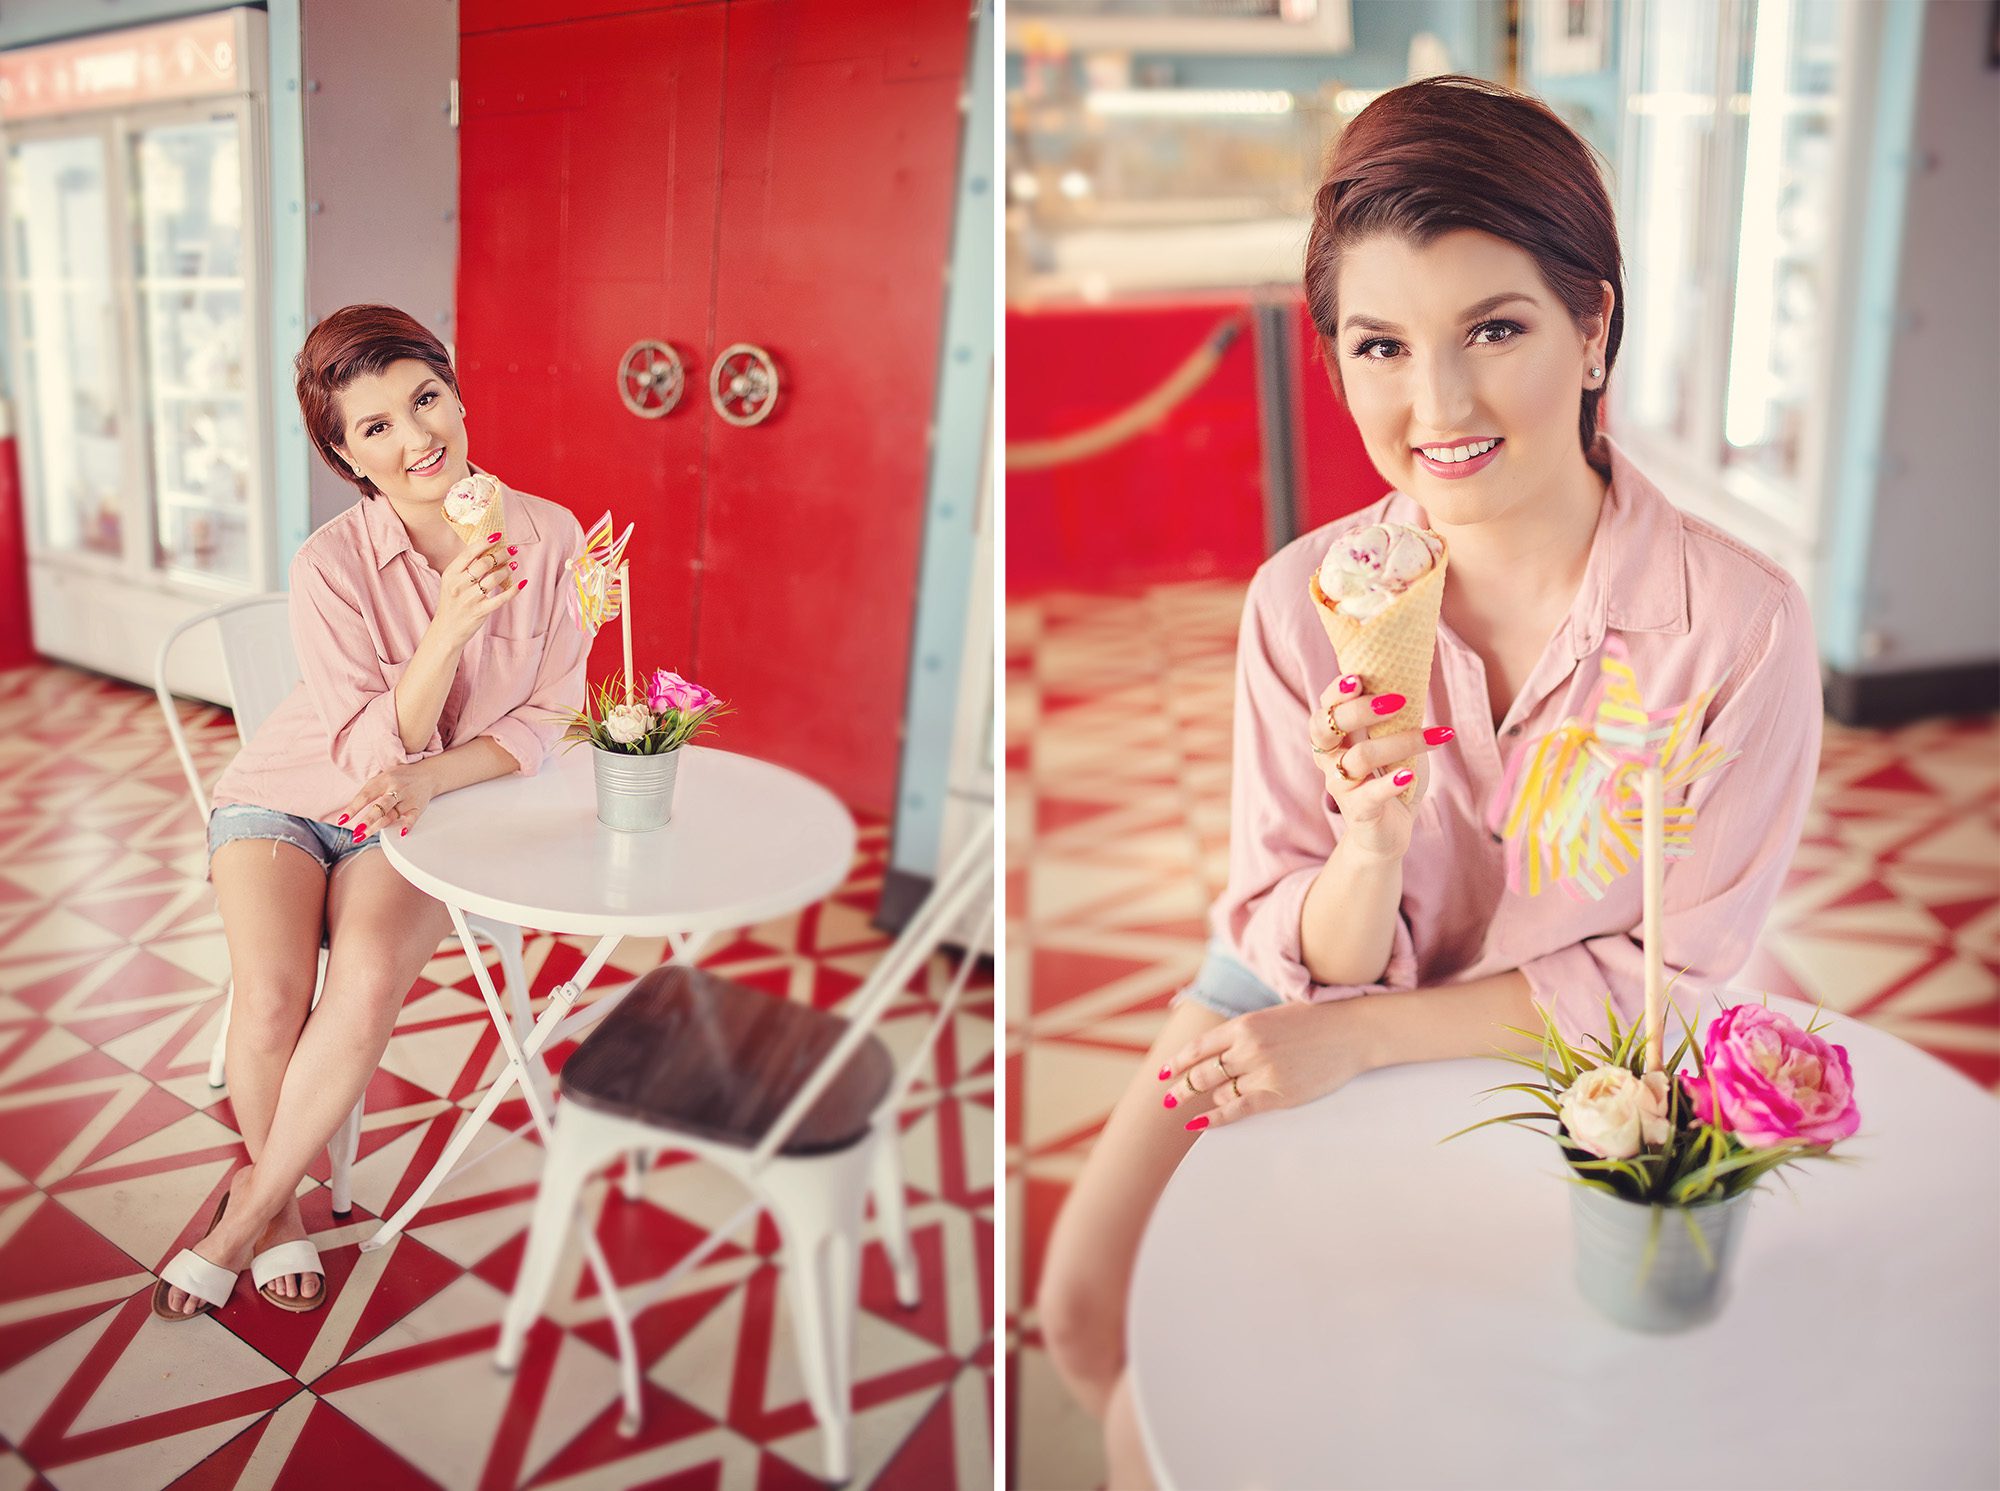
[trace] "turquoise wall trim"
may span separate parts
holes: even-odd
[[[966,83],[967,108],[962,136],[944,332],[926,499],[926,513],[891,853],[891,867],[916,876],[933,877],[937,873],[966,619],[966,595],[976,544],[976,521],[992,391],[996,302],[993,56],[995,21],[993,0],[982,0],[976,18]]]
[[[1615,174],[1620,164],[1619,134],[1625,100],[1621,61],[1628,10],[1623,0],[1610,0],[1605,68],[1597,72],[1544,77],[1534,67],[1536,45],[1534,11],[1524,5],[1519,50],[1521,88],[1546,100],[1604,156],[1614,171],[1613,196],[1617,196]]]
[[[1876,500],[1881,476],[1884,418],[1897,318],[1897,301],[1926,0],[1881,6],[1875,111],[1869,136],[1865,194],[1857,208],[1864,226],[1855,289],[1852,342],[1841,406],[1848,412],[1830,467],[1834,473],[1827,500],[1827,550],[1816,609],[1821,656],[1830,668],[1855,672],[1861,662],[1861,635],[1866,626],[1868,561]]]

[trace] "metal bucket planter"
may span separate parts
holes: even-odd
[[[679,759],[678,749],[654,755],[637,755],[592,748],[598,820],[607,827],[624,832],[641,832],[661,828],[670,821]]]
[[[1577,1250],[1576,1277],[1583,1296],[1609,1319],[1632,1330],[1663,1333],[1688,1329],[1714,1318],[1726,1300],[1728,1273],[1751,1193],[1748,1189],[1722,1201],[1686,1208],[1648,1206],[1584,1186],[1571,1186]],[[1691,1219],[1706,1243],[1708,1258],[1689,1235],[1687,1219]],[[1657,1240],[1648,1259],[1656,1213],[1658,1218]]]

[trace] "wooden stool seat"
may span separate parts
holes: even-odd
[[[613,1012],[601,1021],[564,1063],[560,1075],[563,1102],[746,1150],[756,1145],[846,1030],[849,1022],[836,1015],[756,990],[698,968],[672,964],[644,975]],[[786,1155],[822,1154],[847,1148],[862,1140],[896,1073],[887,1046],[870,1035],[777,1152]]]

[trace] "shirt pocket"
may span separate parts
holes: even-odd
[[[471,665],[466,671],[477,713],[496,717],[522,705],[533,693],[549,640],[547,629],[532,634],[515,636],[482,633],[479,638],[480,647],[476,656],[464,660]]]

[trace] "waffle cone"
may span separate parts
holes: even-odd
[[[496,480],[489,503],[475,522],[463,523],[446,520],[448,526],[468,545],[483,544],[487,536],[496,532],[505,534],[504,492]]]
[[[1361,621],[1337,612],[1318,585],[1316,571],[1309,579],[1309,588],[1319,620],[1335,650],[1342,673],[1358,674],[1368,694],[1401,693],[1407,704],[1395,714],[1367,728],[1368,739],[1422,727],[1449,554],[1375,616]],[[1414,808],[1428,777],[1413,757],[1382,768],[1390,774],[1407,766],[1418,773],[1401,797]]]

